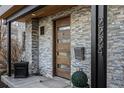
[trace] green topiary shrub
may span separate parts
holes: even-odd
[[[87,75],[82,71],[77,71],[74,73],[73,74],[71,78],[71,80],[74,86],[81,88],[85,87],[89,87],[88,82],[87,84],[88,80]]]

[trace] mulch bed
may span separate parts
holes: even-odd
[[[0,88],[10,88],[5,84],[1,80],[1,78],[0,78]],[[1,76],[0,76],[1,77]]]

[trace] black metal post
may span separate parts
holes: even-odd
[[[106,69],[107,65],[106,67],[107,59],[107,6],[105,5],[95,5],[97,6],[92,6],[92,18],[91,31],[92,29],[91,34],[92,34],[91,37],[92,38],[91,45],[91,86],[95,88],[105,88],[106,86],[106,79],[107,75],[105,74],[107,74],[106,70],[108,69]]]
[[[96,53],[97,49],[97,45],[96,47],[97,43],[97,31],[95,31],[99,28],[97,27],[98,21],[97,23],[98,17],[97,18],[98,14],[98,6],[92,6],[91,9],[91,16],[92,14],[91,19],[91,86],[92,88],[96,88],[97,86],[97,51]]]
[[[9,22],[7,23],[8,31],[8,76],[11,76],[11,22]]]

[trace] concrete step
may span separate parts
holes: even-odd
[[[66,82],[68,81],[65,79],[55,77],[51,78],[49,78],[41,76],[30,76],[27,78],[17,78],[19,79],[15,78],[14,78],[13,74],[11,77],[9,77],[6,75],[2,75],[1,77],[1,81],[8,85],[10,88],[71,88],[71,85],[66,84],[68,83],[71,81]],[[42,81],[42,82],[39,81],[43,80]]]

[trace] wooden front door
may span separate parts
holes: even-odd
[[[55,48],[56,52],[56,56],[55,59],[56,57],[55,68],[55,74],[58,76],[65,78],[70,79],[70,70],[71,72],[70,65],[70,17],[64,17],[66,18],[59,19],[55,21],[55,28],[56,32],[55,30],[56,36],[56,42],[55,46],[56,44],[56,50]]]

